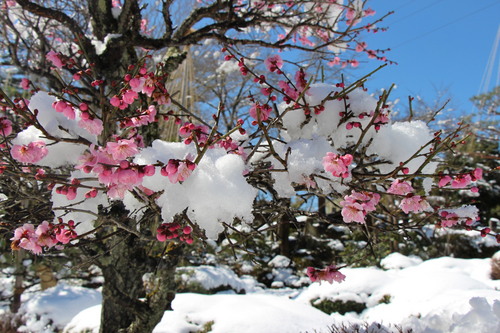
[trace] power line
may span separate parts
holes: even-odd
[[[414,16],[414,15],[432,7],[444,1],[445,0],[440,0],[436,1],[432,1],[431,4],[430,4],[415,11],[398,19],[397,21],[387,23],[391,26],[392,26],[400,22],[409,17]],[[401,8],[405,6],[405,5],[402,6],[398,8]],[[393,10],[396,11],[397,9]]]
[[[393,50],[400,47],[401,46],[426,36],[444,28],[453,24],[466,18],[474,15],[493,6],[500,4],[499,0],[494,2],[489,4],[477,10],[470,13],[468,13],[456,19],[429,31],[410,39],[403,42],[390,49],[394,49]]]

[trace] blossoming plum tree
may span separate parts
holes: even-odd
[[[278,50],[294,50],[317,53],[331,65],[357,66],[357,60],[341,58],[343,48],[365,53],[370,58],[387,59],[357,39],[362,31],[379,29],[371,22],[361,27],[361,21],[375,13],[359,1],[312,0],[308,1],[195,1],[193,11],[178,23],[170,11],[180,2],[161,1],[162,28],[152,30],[142,13],[147,5],[138,1],[86,1],[85,5],[63,10],[61,2],[17,0],[3,2],[4,42],[14,65],[27,72],[45,77],[48,81],[23,79],[20,84],[31,96],[13,99],[0,89],[2,110],[1,127],[1,155],[2,191],[9,206],[24,212],[7,218],[13,250],[24,249],[37,254],[60,250],[65,246],[76,247],[102,269],[104,278],[101,332],[151,332],[175,297],[174,271],[184,252],[193,242],[216,238],[221,232],[234,230],[234,221],[251,224],[259,209],[253,205],[259,191],[267,193],[270,207],[281,210],[280,199],[293,197],[299,190],[329,200],[340,209],[343,222],[376,229],[376,221],[386,215],[411,215],[410,222],[393,228],[415,228],[425,221],[436,221],[446,227],[464,223],[472,227],[478,216],[474,207],[435,207],[426,197],[441,187],[466,188],[482,177],[480,172],[438,174],[436,155],[460,141],[461,125],[454,133],[432,132],[423,121],[391,122],[388,91],[374,97],[362,88],[367,77],[348,85],[344,82],[318,83],[302,67],[283,59]],[[231,127],[221,125],[226,111],[222,103],[208,121],[177,102],[174,93],[166,88],[170,73],[183,59],[162,58],[157,51],[165,48],[196,44],[209,38],[220,42],[223,61],[236,65],[242,75],[252,77],[255,87],[248,99],[250,106],[239,110],[241,118]],[[179,124],[179,142],[170,142],[151,136],[150,130],[160,119]],[[345,277],[334,264],[324,268],[307,268],[311,281],[342,281]],[[277,50],[260,63],[264,66],[248,65],[260,61],[247,54],[247,44]],[[28,209],[25,201],[35,193],[43,193],[36,201],[50,207],[38,215]],[[400,212],[386,211],[382,198],[399,201]],[[296,210],[287,216],[309,215],[328,220],[321,212]],[[16,191],[7,182],[22,184]]]

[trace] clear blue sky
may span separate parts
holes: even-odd
[[[449,96],[452,100],[451,105],[466,114],[472,110],[472,104],[467,100],[478,92],[500,24],[500,0],[372,0],[367,4],[380,14],[394,10],[394,14],[388,17],[380,26],[386,26],[390,29],[386,32],[371,35],[365,39],[369,48],[392,48],[387,57],[399,63],[387,67],[378,72],[368,85],[370,89],[388,87],[393,83],[397,84],[397,88],[391,96],[400,98],[407,105],[407,95],[418,95],[429,101],[434,101],[437,90],[448,90]],[[357,75],[365,74],[377,67],[378,63],[372,60],[360,66]],[[491,89],[495,84],[500,56],[500,49],[494,70]]]

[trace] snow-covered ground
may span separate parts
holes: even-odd
[[[364,327],[372,326],[370,332],[397,332],[396,325],[405,329],[412,329],[416,333],[471,333],[487,333],[500,332],[500,280],[490,280],[490,259],[458,259],[445,257],[424,261],[416,257],[407,257],[394,252],[382,261],[383,269],[373,268],[345,268],[341,271],[348,277],[342,284],[315,283],[296,289],[288,288],[266,289],[249,276],[239,277],[226,267],[199,266],[183,276],[209,289],[225,285],[235,290],[245,290],[246,294],[238,294],[233,291],[227,291],[211,295],[188,293],[178,293],[173,303],[173,311],[166,311],[162,320],[155,329],[155,333],[187,333],[209,328],[208,332],[220,333],[245,332],[273,333],[290,332],[329,332],[328,326],[356,323]],[[50,322],[70,333],[86,331],[98,332],[100,309],[100,292],[95,290],[60,283],[55,287],[44,291],[26,295],[22,310],[26,312],[24,332],[53,332]],[[327,314],[310,305],[317,304],[323,300],[354,301],[367,307],[360,313],[348,312],[343,315],[336,312]],[[374,322],[383,324],[378,330]]]

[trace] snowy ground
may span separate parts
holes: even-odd
[[[174,311],[167,311],[154,332],[159,333],[187,333],[210,327],[209,333],[240,333],[329,332],[328,327],[334,324],[349,323],[370,324],[374,322],[383,324],[382,330],[374,329],[369,332],[396,332],[395,325],[407,329],[412,328],[415,333],[437,333],[442,332],[465,333],[500,332],[500,280],[490,280],[490,259],[457,259],[445,257],[422,262],[418,257],[407,257],[394,253],[382,261],[385,269],[371,268],[345,268],[341,271],[347,276],[346,281],[340,284],[316,283],[297,289],[288,288],[268,289],[261,286],[251,277],[239,277],[225,267],[199,266],[184,277],[199,283],[208,289],[223,285],[231,286],[235,290],[245,290],[246,294],[237,294],[231,291],[210,295],[183,293],[177,295],[173,304]],[[48,323],[52,322],[65,332],[98,331],[100,307],[100,295],[99,291],[61,283],[56,287],[27,296],[22,310],[26,312],[27,325],[24,332],[54,332]],[[317,303],[324,299],[350,301],[365,304],[366,309],[359,314],[352,312],[341,315],[337,313],[327,314],[311,306],[311,302]]]

